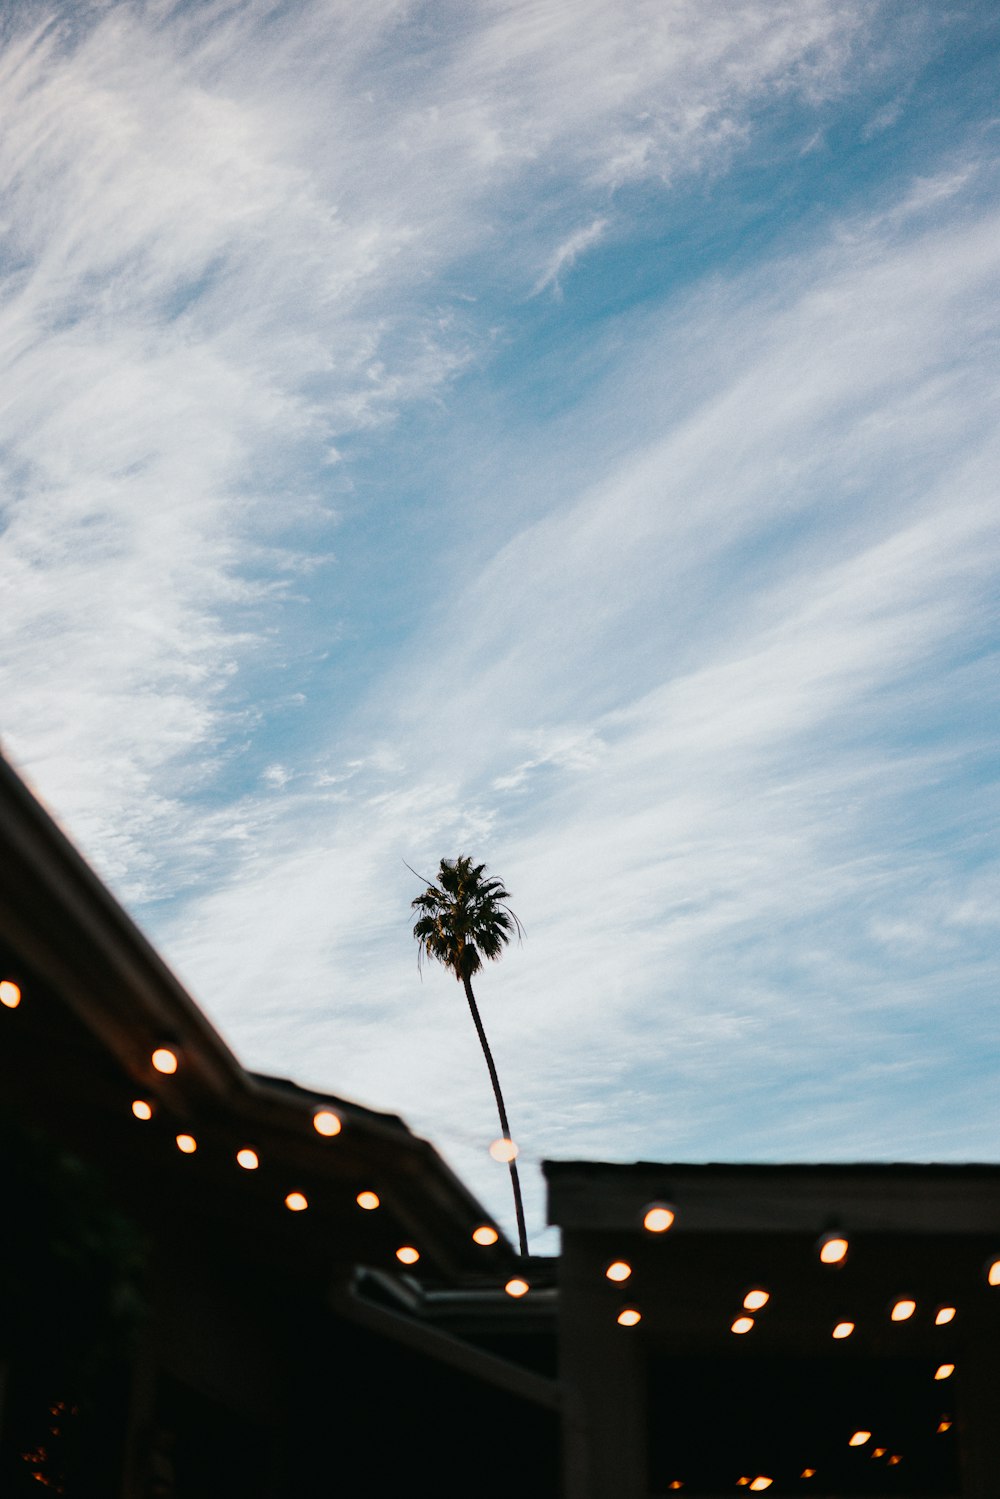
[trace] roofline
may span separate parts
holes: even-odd
[[[993,1163],[903,1163],[739,1164],[544,1162],[542,1167],[549,1187],[549,1222],[571,1230],[640,1230],[644,1208],[657,1200],[673,1205],[677,1215],[671,1233],[707,1232],[818,1233],[839,1226],[862,1232],[967,1233],[1000,1234],[1000,1165]]]
[[[800,1178],[819,1176],[857,1178],[866,1175],[904,1175],[950,1178],[959,1173],[994,1175],[1000,1180],[1000,1162],[886,1161],[822,1162],[661,1162],[641,1161],[626,1163],[588,1160],[544,1160],[541,1167],[547,1178],[556,1179],[561,1176],[608,1173],[619,1177],[632,1173],[637,1179],[653,1174],[669,1174],[672,1178],[697,1180],[719,1177],[759,1175],[763,1179],[783,1177]]]
[[[362,1273],[352,1283],[330,1292],[329,1303],[332,1310],[377,1334],[394,1340],[422,1355],[450,1365],[464,1375],[492,1385],[531,1403],[558,1412],[562,1404],[562,1388],[558,1381],[536,1372],[436,1326],[425,1319],[426,1308],[422,1300],[414,1299],[402,1312],[369,1300],[364,1296],[364,1277]],[[477,1302],[494,1306],[504,1302],[508,1321],[514,1323],[524,1309],[499,1292]],[[545,1308],[550,1317],[555,1311],[555,1291],[541,1294],[545,1299]],[[468,1307],[477,1305],[476,1298],[468,1298]]]

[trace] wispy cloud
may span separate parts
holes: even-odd
[[[430,283],[433,274],[470,256],[501,251],[530,278],[540,258],[572,254],[563,224],[537,216],[514,236],[494,221],[495,203],[530,204],[537,173],[620,178],[622,150],[638,154],[631,176],[714,150],[711,138],[768,86],[833,86],[857,22],[851,6],[822,0],[765,19],[747,3],[706,29],[698,6],[641,6],[624,29],[603,6],[497,5],[480,15],[449,7],[425,46],[411,8],[388,2],[369,6],[248,7],[118,4],[89,11],[58,8],[40,25],[9,23],[0,68],[6,111],[0,162],[7,211],[0,345],[7,397],[0,415],[6,522],[4,727],[10,744],[107,873],[134,897],[162,888],[158,866],[183,879],[186,802],[232,761],[268,706],[241,693],[241,665],[276,658],[272,623],[292,583],[282,555],[324,546],[350,479],[323,480],[323,464],[347,435],[385,422],[408,401],[434,394],[490,336]]]
[[[557,294],[561,294],[559,279],[561,273],[571,268],[583,253],[594,245],[603,237],[608,226],[608,219],[601,217],[593,220],[589,225],[574,232],[554,251],[545,269],[533,289],[533,295],[537,295],[551,285]]]

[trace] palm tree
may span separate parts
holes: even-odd
[[[412,901],[412,908],[420,913],[412,932],[418,943],[418,966],[426,957],[442,963],[462,983],[487,1065],[497,1105],[503,1138],[512,1138],[498,1076],[471,985],[472,976],[481,969],[483,958],[497,960],[515,930],[520,939],[523,928],[507,903],[510,896],[499,879],[486,878],[486,865],[474,865],[469,857],[459,856],[456,860],[441,859],[436,884],[429,882],[426,890]],[[509,1162],[521,1254],[527,1257],[528,1247],[519,1179],[515,1160]]]

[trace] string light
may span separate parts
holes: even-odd
[[[746,1310],[751,1311],[756,1311],[761,1309],[768,1303],[770,1296],[766,1290],[758,1288],[749,1290],[743,1300],[743,1305]]]
[[[642,1225],[649,1233],[662,1233],[668,1231],[675,1221],[675,1211],[670,1205],[664,1202],[655,1202],[648,1205],[643,1211]]]
[[[189,1154],[193,1154],[197,1149],[197,1143],[194,1137],[189,1134],[178,1134],[176,1137],[176,1143],[177,1147],[182,1153]]]
[[[855,1330],[855,1326],[854,1322],[848,1321],[842,1321],[837,1323],[833,1330],[832,1334],[833,1338],[839,1340],[847,1338],[851,1336]]]
[[[754,1326],[754,1318],[750,1316],[740,1316],[735,1319],[731,1326],[731,1332],[738,1335],[742,1335],[748,1333]]]
[[[308,1201],[305,1195],[298,1191],[292,1191],[286,1195],[284,1201],[287,1208],[293,1212],[300,1212],[308,1209]]]
[[[950,1323],[956,1317],[956,1308],[953,1306],[942,1306],[937,1309],[935,1316],[935,1325],[944,1325]]]
[[[805,1468],[800,1475],[803,1478],[811,1478],[816,1476],[816,1470],[813,1468]]]
[[[950,1378],[953,1374],[955,1370],[955,1365],[951,1363],[944,1363],[937,1368],[934,1376],[935,1380],[940,1381]]]
[[[819,1242],[819,1257],[822,1263],[830,1265],[842,1264],[846,1258],[849,1246],[847,1238],[843,1234],[836,1232],[831,1232],[824,1235]]]
[[[613,1261],[608,1266],[604,1274],[608,1280],[617,1283],[622,1283],[628,1280],[632,1273],[632,1267],[627,1262],[621,1261]]]
[[[401,1247],[396,1250],[396,1257],[402,1264],[411,1265],[417,1263],[420,1258],[419,1252],[415,1247],[406,1245]]]
[[[901,1455],[896,1454],[889,1457],[887,1464],[889,1466],[895,1466],[900,1464],[902,1460]]]
[[[380,1206],[380,1199],[377,1193],[371,1190],[363,1190],[356,1195],[356,1202],[358,1206],[367,1211],[372,1211],[376,1209]]]
[[[0,1004],[10,1009],[14,1009],[18,1007],[21,1001],[22,995],[20,987],[13,980],[5,979],[0,982]]]
[[[473,1241],[478,1245],[486,1247],[493,1245],[498,1241],[499,1235],[496,1229],[490,1225],[483,1224],[477,1227],[472,1234]]]
[[[1000,1286],[1000,1258],[992,1261],[987,1270],[987,1281],[990,1286]]]
[[[500,1163],[509,1163],[514,1161],[519,1153],[519,1148],[513,1140],[506,1137],[500,1137],[492,1142],[489,1147],[489,1154],[496,1161]]]
[[[151,1063],[155,1070],[165,1075],[171,1075],[177,1072],[178,1066],[178,1059],[176,1053],[168,1047],[159,1047],[152,1052]]]
[[[771,1477],[761,1475],[754,1478],[749,1485],[749,1490],[757,1492],[765,1490],[771,1486],[774,1480]]]
[[[259,1158],[256,1152],[248,1147],[240,1149],[237,1153],[236,1160],[241,1167],[246,1170],[256,1170],[259,1166]]]
[[[144,1121],[148,1121],[152,1118],[153,1110],[151,1105],[148,1101],[141,1099],[135,1099],[131,1105],[131,1110],[136,1119]]]
[[[867,1443],[871,1438],[871,1432],[866,1430],[856,1430],[849,1439],[849,1445],[852,1447],[858,1447]]]
[[[329,1109],[318,1109],[313,1116],[313,1125],[317,1133],[325,1137],[333,1137],[339,1134],[342,1128],[342,1122],[339,1116],[333,1111]]]
[[[616,1319],[618,1324],[625,1327],[629,1327],[636,1326],[641,1320],[641,1314],[638,1309],[630,1307],[620,1311]]]
[[[890,1314],[892,1320],[897,1322],[907,1320],[912,1317],[916,1309],[916,1303],[911,1299],[900,1299],[892,1306]]]
[[[945,1433],[951,1429],[953,1422],[949,1419],[942,1419],[936,1428],[937,1434],[941,1434]]]
[[[525,1280],[519,1277],[514,1277],[506,1283],[504,1289],[506,1293],[513,1298],[517,1299],[522,1297],[527,1294],[530,1289],[529,1283]]]
[[[872,1450],[871,1456],[873,1460],[885,1456],[887,1449],[883,1447],[877,1447]]]

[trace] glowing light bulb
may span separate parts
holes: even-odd
[[[528,1282],[523,1279],[518,1277],[514,1277],[507,1282],[504,1288],[505,1292],[514,1299],[520,1298],[527,1294],[530,1289]]]
[[[641,1314],[637,1308],[624,1308],[618,1315],[616,1319],[618,1324],[625,1327],[629,1327],[636,1326],[641,1320]]]
[[[916,1303],[911,1299],[905,1298],[899,1300],[892,1306],[890,1314],[891,1320],[896,1321],[902,1321],[907,1320],[912,1317],[916,1309]]]
[[[1000,1258],[993,1261],[989,1266],[987,1270],[987,1281],[990,1286],[1000,1286]]]
[[[763,1491],[770,1487],[773,1482],[772,1478],[761,1475],[754,1478],[749,1485],[749,1489],[756,1492]]]
[[[313,1125],[317,1133],[325,1137],[332,1137],[337,1135],[341,1132],[342,1124],[340,1117],[330,1109],[320,1109],[313,1114]]]
[[[165,1075],[170,1075],[176,1073],[178,1066],[178,1058],[174,1051],[166,1047],[161,1047],[154,1050],[151,1056],[151,1061],[155,1070]]]
[[[955,1365],[951,1363],[943,1363],[936,1371],[934,1376],[935,1380],[941,1381],[950,1378],[953,1374],[955,1370]]]
[[[856,1430],[849,1439],[849,1446],[854,1447],[864,1446],[871,1438],[871,1432],[866,1430]]]
[[[492,1142],[489,1148],[489,1154],[496,1161],[502,1163],[509,1163],[516,1159],[519,1153],[519,1148],[513,1140],[505,1137],[500,1137]]]
[[[684,1486],[682,1481],[678,1480],[674,1480],[669,1483],[668,1488],[670,1490],[681,1490]]]
[[[153,1111],[152,1107],[148,1101],[141,1099],[137,1099],[132,1102],[131,1111],[136,1118],[143,1121],[151,1120]]]
[[[834,1339],[844,1339],[851,1336],[855,1329],[855,1324],[850,1321],[841,1321],[834,1327],[832,1335]]]
[[[828,1233],[820,1240],[819,1251],[819,1257],[822,1263],[831,1265],[844,1263],[849,1247],[846,1237],[838,1233]]]
[[[402,1246],[396,1250],[396,1257],[402,1264],[411,1265],[417,1263],[420,1258],[419,1252],[414,1246]]]
[[[364,1190],[356,1195],[356,1202],[358,1206],[367,1211],[372,1211],[376,1209],[380,1206],[380,1198],[376,1192],[369,1190]]]
[[[883,1447],[877,1447],[872,1450],[871,1456],[874,1460],[885,1456],[887,1449]]]
[[[490,1246],[494,1244],[498,1241],[499,1235],[496,1229],[489,1225],[484,1224],[477,1227],[473,1232],[472,1237],[475,1243],[482,1246]]]
[[[305,1195],[298,1191],[292,1191],[286,1195],[284,1201],[287,1208],[293,1212],[300,1212],[308,1209],[308,1201]]]
[[[801,1478],[810,1478],[816,1476],[816,1470],[813,1468],[807,1468],[802,1471]]]
[[[770,1296],[768,1292],[760,1288],[756,1288],[749,1291],[744,1298],[743,1303],[744,1308],[750,1311],[756,1311],[761,1309],[768,1303]]]
[[[887,1464],[889,1466],[895,1466],[900,1464],[902,1460],[901,1455],[896,1454],[889,1457]]]
[[[236,1159],[239,1165],[246,1170],[256,1170],[259,1166],[259,1158],[256,1152],[252,1148],[242,1148],[237,1152]]]
[[[632,1269],[631,1265],[623,1261],[614,1261],[608,1265],[605,1272],[606,1278],[611,1281],[617,1283],[621,1283],[629,1279],[632,1273]]]
[[[675,1211],[667,1204],[662,1202],[650,1203],[643,1213],[643,1226],[649,1233],[662,1233],[668,1231],[675,1221]]]
[[[189,1154],[193,1154],[197,1149],[197,1143],[194,1137],[189,1134],[178,1134],[176,1137],[176,1143],[177,1147],[182,1153]]]
[[[945,1325],[951,1322],[956,1317],[956,1308],[952,1306],[942,1306],[937,1309],[935,1316],[935,1325]]]
[[[14,981],[6,979],[0,982],[0,1004],[11,1009],[17,1008],[21,1001],[21,989]]]
[[[731,1326],[731,1331],[735,1334],[742,1335],[748,1333],[754,1326],[754,1318],[750,1316],[740,1316],[734,1320]]]
[[[947,1419],[943,1419],[938,1424],[936,1430],[938,1434],[943,1434],[950,1430],[953,1424],[951,1420]]]

